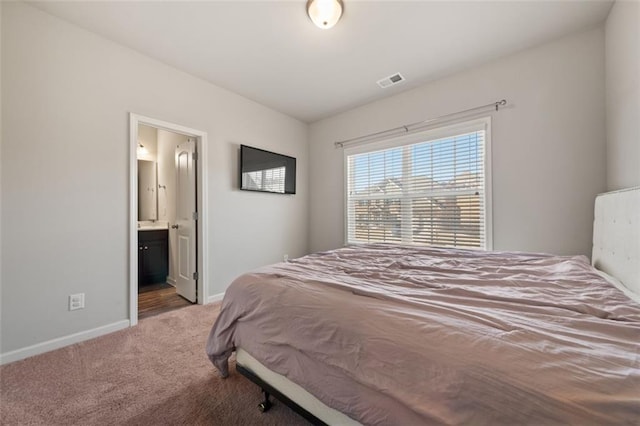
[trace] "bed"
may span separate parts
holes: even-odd
[[[237,370],[261,386],[267,396],[260,406],[267,410],[270,392],[316,424],[637,424],[640,417],[640,236],[640,188],[598,195],[595,208],[593,261],[594,269],[586,257],[509,252],[490,252],[372,244],[323,252],[256,270],[235,279],[226,292],[220,313],[207,341],[207,355],[223,376],[229,375],[228,359],[235,350]]]

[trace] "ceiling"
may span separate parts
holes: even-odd
[[[605,19],[612,5],[612,1],[411,1],[365,1],[345,0],[344,15],[333,29],[322,30],[314,26],[305,13],[305,1],[237,1],[108,2],[29,2],[36,7],[174,67],[306,122],[313,122],[340,112],[417,86],[452,73],[597,24]],[[399,71],[407,81],[385,89],[380,88],[375,82]]]

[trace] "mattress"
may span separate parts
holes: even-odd
[[[583,256],[562,257],[539,254],[491,252],[371,245],[319,253],[245,274],[230,285],[206,346],[209,357],[224,377],[228,372],[227,358],[237,348],[243,348],[262,365],[298,385],[326,405],[364,424],[424,424],[453,423],[494,424],[634,424],[640,411],[640,306],[600,276]]]

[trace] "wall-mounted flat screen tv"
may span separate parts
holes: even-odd
[[[283,155],[244,145],[241,145],[240,154],[240,189],[244,190],[286,194],[296,194],[296,158]]]

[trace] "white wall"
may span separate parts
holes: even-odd
[[[222,292],[234,277],[251,268],[281,260],[284,253],[298,257],[308,251],[308,125],[139,54],[22,3],[2,2],[2,213],[2,262],[1,353],[128,319],[128,259],[129,111],[208,132],[208,189],[209,253],[207,257],[210,295]],[[238,145],[244,143],[298,157],[298,194],[292,197],[237,191]],[[68,294],[85,292],[86,309],[67,312]]]
[[[492,114],[493,233],[494,249],[538,251],[566,254],[590,254],[594,196],[605,189],[604,29],[594,29],[519,53],[315,123],[310,126],[311,185],[310,240],[312,251],[330,249],[343,245],[344,238],[343,213],[343,151],[334,147],[334,141],[358,136],[470,108],[506,98],[511,106]]]
[[[176,220],[176,178],[175,155],[177,145],[187,139],[186,136],[163,130],[158,130],[157,134],[158,150],[158,184],[165,187],[158,189],[159,220],[167,221],[171,224],[175,224]],[[169,228],[169,281],[175,285],[175,274],[177,262],[177,230]]]
[[[616,0],[606,21],[606,111],[607,133],[607,185],[609,190],[635,186],[640,186],[640,2]]]

